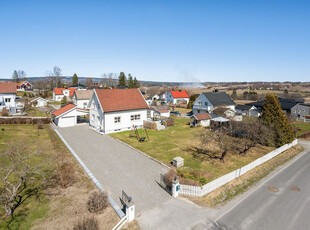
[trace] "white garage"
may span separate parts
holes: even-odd
[[[52,117],[53,121],[57,126],[62,127],[68,127],[77,125],[78,122],[82,120],[87,120],[86,117],[88,117],[89,113],[88,111],[83,109],[77,108],[77,106],[72,104],[70,104],[65,106],[60,109],[53,112]]]
[[[47,106],[47,102],[48,102],[46,99],[39,97],[37,98],[36,98],[30,101],[30,103],[34,106],[35,103],[35,107],[43,107]]]

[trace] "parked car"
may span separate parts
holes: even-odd
[[[180,116],[182,115],[178,112],[180,111],[172,111],[169,113],[173,116]]]

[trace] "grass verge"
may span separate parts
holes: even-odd
[[[214,207],[223,204],[236,196],[245,192],[252,186],[265,177],[269,174],[279,166],[284,164],[296,156],[304,150],[302,146],[298,145],[287,150],[265,163],[255,168],[238,178],[232,181],[210,193],[202,197],[187,197],[188,199],[201,206]]]

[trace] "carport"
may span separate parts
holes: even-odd
[[[69,127],[77,125],[77,123],[81,123],[81,121],[87,122],[86,121],[88,120],[84,117],[87,117],[89,113],[90,112],[84,109],[78,108],[77,107],[77,106],[72,104],[68,104],[70,105],[67,105],[58,110],[54,111],[52,115],[52,119],[55,124],[60,127]],[[84,118],[85,119],[81,119],[83,116]]]

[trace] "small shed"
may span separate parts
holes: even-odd
[[[211,127],[216,127],[227,126],[229,124],[229,120],[225,118],[221,117],[215,117],[217,118],[212,118],[211,121]]]
[[[211,116],[207,113],[202,113],[198,114],[192,115],[193,123],[194,126],[201,125],[204,127],[206,127],[210,126],[210,124]]]
[[[70,105],[67,105],[58,110],[54,111],[52,115],[52,119],[55,124],[60,127],[69,127],[77,125],[78,121],[79,121],[83,120],[82,118],[83,116],[85,121],[85,117],[89,115],[89,111],[88,111],[84,109],[77,108],[77,106],[72,104],[68,104]]]
[[[48,102],[47,100],[41,97],[37,97],[39,98],[36,98],[30,101],[31,105],[32,104],[36,103],[35,107],[43,107],[47,106],[47,102]]]

